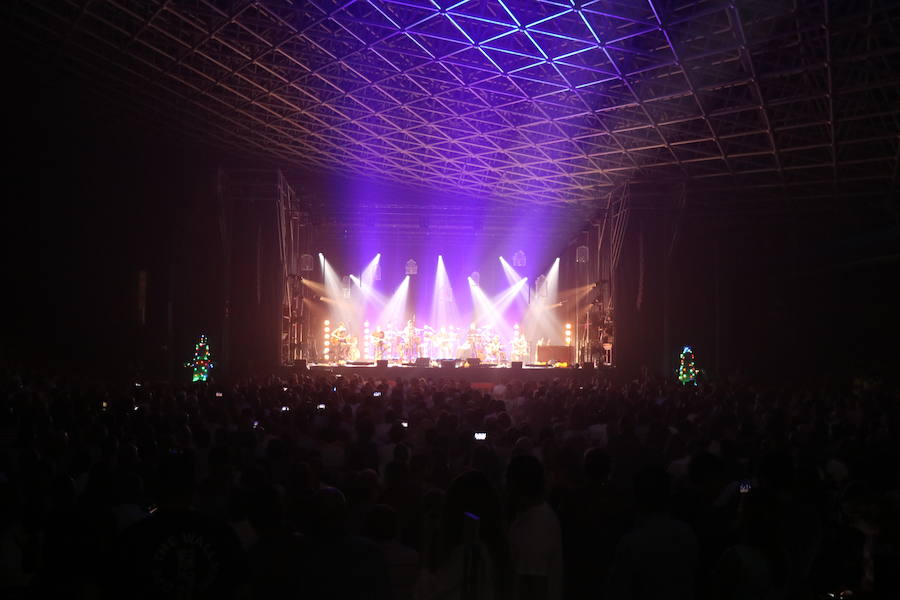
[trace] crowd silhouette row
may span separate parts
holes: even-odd
[[[861,597],[900,598],[900,493],[900,394],[871,379],[838,387],[761,387],[729,381],[685,386],[644,376],[624,384],[599,376],[590,384],[562,378],[539,383],[507,382],[481,387],[450,379],[377,381],[354,377],[264,377],[227,385],[81,382],[22,370],[5,373],[0,432],[0,584],[4,598],[310,598],[559,600],[563,598],[701,600]]]

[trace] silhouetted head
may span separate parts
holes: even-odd
[[[589,448],[584,455],[584,468],[585,474],[590,481],[596,483],[605,483],[608,479],[610,471],[610,457],[605,451],[599,448]]]
[[[311,534],[323,537],[340,535],[344,533],[347,504],[344,496],[337,488],[323,488],[315,492],[313,500],[313,521],[311,525]]]
[[[364,535],[375,541],[380,542],[394,540],[397,536],[398,523],[396,510],[390,506],[381,504],[373,507],[369,514],[364,530]]]
[[[540,501],[543,497],[545,486],[545,478],[543,466],[538,459],[528,453],[514,457],[507,468],[507,485],[510,495],[514,500],[523,501]]]
[[[174,508],[188,508],[192,502],[195,475],[193,458],[190,454],[182,451],[173,451],[163,457],[159,466],[159,504]]]
[[[641,470],[634,478],[634,498],[636,506],[640,511],[648,513],[657,512],[665,512],[668,507],[670,488],[670,483],[668,475],[662,467],[652,466]]]

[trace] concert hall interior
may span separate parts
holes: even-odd
[[[379,600],[899,600],[900,587],[900,0],[0,0],[3,97],[3,323],[0,329],[0,598],[237,600],[277,598]]]
[[[113,0],[73,9],[75,3],[20,0],[3,6],[4,43],[20,93],[9,95],[13,156],[7,164],[9,189],[18,200],[9,203],[8,238],[22,259],[13,261],[16,307],[7,331],[18,353],[104,369],[111,355],[141,371],[172,377],[199,334],[207,334],[223,373],[317,363],[479,358],[486,364],[547,363],[673,372],[684,345],[694,347],[710,371],[775,376],[790,371],[811,374],[897,355],[898,317],[882,296],[896,276],[898,149],[895,77],[890,77],[895,9],[830,4],[679,2],[583,3],[465,1],[451,6],[356,0],[328,9],[318,3],[238,3],[233,15],[204,0],[192,6],[151,2],[137,12]],[[399,334],[414,317],[416,345]],[[112,314],[122,329],[102,326]],[[526,351],[512,352],[518,335]]]

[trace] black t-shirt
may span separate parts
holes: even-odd
[[[247,568],[240,544],[231,529],[194,511],[161,511],[124,532],[115,547],[109,583],[110,597],[149,598],[209,599],[234,598],[248,578]]]

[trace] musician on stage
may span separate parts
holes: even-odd
[[[433,350],[437,350],[433,346],[433,341],[435,333],[434,329],[427,324],[425,324],[421,331],[418,347],[417,349],[419,357],[430,357]]]
[[[446,327],[441,327],[434,335],[432,338],[432,347],[437,352],[438,358],[448,359],[453,357],[451,346],[451,334]]]
[[[347,340],[348,332],[346,326],[341,321],[333,331],[331,335],[331,344],[333,355],[333,360],[338,362],[346,359],[347,347]]]
[[[499,364],[507,362],[507,358],[505,349],[501,339],[500,335],[495,333],[491,341],[491,349],[493,356],[492,362]]]
[[[398,347],[401,342],[400,333],[396,328],[393,321],[390,321],[385,329],[385,358],[389,360],[395,360],[399,355],[400,351]]]
[[[482,351],[482,338],[481,334],[477,328],[475,323],[471,323],[464,342],[460,347],[459,352],[459,358],[465,359],[470,358],[483,358]]]
[[[525,338],[517,328],[511,343],[511,361],[521,361],[523,362],[527,360],[528,350],[528,345]]]
[[[373,346],[375,360],[383,360],[385,356],[386,344],[386,334],[379,324],[377,325],[371,335]]]
[[[414,362],[418,355],[418,348],[420,337],[419,339],[418,331],[415,326],[415,320],[413,316],[413,319],[409,320],[403,332],[402,336],[404,349],[403,358],[408,362]]]

